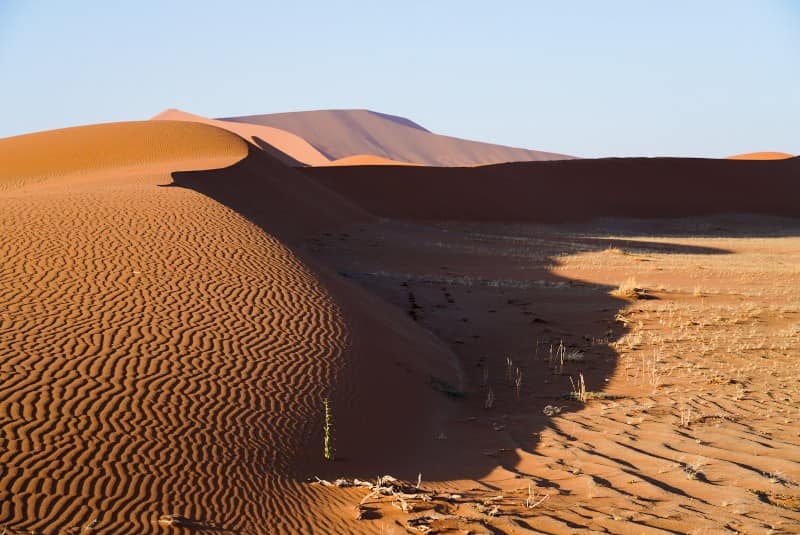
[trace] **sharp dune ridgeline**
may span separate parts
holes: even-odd
[[[159,122],[137,121],[93,125],[61,129],[17,136],[0,140],[0,188],[18,186],[51,178],[102,175],[162,173],[166,170],[208,169],[227,166],[245,157],[247,153],[247,145],[240,137],[215,127],[172,121]]]
[[[88,126],[0,140],[4,189],[0,194],[0,250],[3,255],[0,360],[4,444],[0,482],[0,526],[48,532],[78,530],[94,521],[108,533],[158,533],[158,516],[178,511],[195,525],[225,533],[258,533],[265,526],[284,533],[313,531],[332,521],[329,515],[307,516],[308,491],[297,482],[316,473],[327,475],[316,444],[321,442],[321,408],[324,396],[333,399],[341,455],[376,472],[386,466],[383,454],[398,459],[395,469],[422,461],[409,456],[417,432],[433,438],[435,423],[447,410],[447,400],[426,386],[432,373],[456,385],[453,356],[443,345],[404,316],[297,253],[289,243],[303,234],[366,218],[360,210],[226,130],[194,122],[150,121]],[[387,420],[379,416],[395,408],[374,376],[396,376],[390,388],[420,392],[406,403],[407,415]],[[371,419],[372,441],[361,441],[364,419]],[[401,359],[405,375],[393,372]]]
[[[266,126],[238,123],[211,119],[174,109],[169,109],[153,117],[152,120],[186,121],[207,124],[230,131],[252,143],[288,165],[325,165],[330,161],[302,138],[287,131]]]
[[[408,119],[362,110],[300,112],[216,120],[168,109],[151,120],[85,126],[0,138],[0,533],[198,533],[243,534],[451,532],[490,533],[546,532],[676,533],[725,527],[737,532],[792,531],[800,522],[800,429],[797,425],[800,289],[800,158],[767,159],[618,158],[582,159],[438,136]],[[326,432],[333,445],[333,461],[322,456]]]
[[[729,159],[740,160],[780,160],[794,158],[795,155],[782,152],[775,152],[767,151],[765,152],[757,152],[747,153],[730,156]]]
[[[466,168],[396,167],[308,168],[303,171],[329,188],[381,217],[424,220],[548,223],[586,221],[600,217],[656,218],[697,216],[731,212],[754,213],[779,216],[799,216],[800,210],[795,200],[800,194],[800,158],[771,161],[745,161],[681,158],[608,158],[542,162],[523,162]]]

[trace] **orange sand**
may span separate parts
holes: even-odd
[[[773,216],[797,216],[799,158],[773,162],[681,159],[615,159],[538,162],[451,169],[388,165],[290,168],[282,155],[259,149],[230,131],[195,121],[149,121],[89,126],[0,139],[0,428],[0,524],[8,533],[384,533],[412,531],[409,521],[421,518],[440,533],[666,533],[735,531],[796,533],[800,524],[798,399],[800,251],[797,220],[773,220]],[[391,497],[304,481],[370,478],[389,473],[408,482]],[[322,459],[323,399],[332,402],[336,462]],[[615,286],[632,276],[652,299],[633,301],[612,295]],[[158,517],[172,512],[185,519],[178,530],[159,527]],[[582,374],[590,394],[584,402],[568,395]],[[424,133],[424,128],[383,115],[377,119]],[[583,225],[541,225],[613,217]]]
[[[251,142],[289,165],[325,165],[330,161],[316,149],[303,139],[287,131],[266,126],[252,125],[211,119],[174,109],[169,109],[153,117],[153,120],[165,120],[198,122],[215,126],[232,132]]]
[[[156,123],[143,121],[102,124],[62,129],[1,139],[0,189],[49,178],[90,174],[99,172],[117,174],[126,172],[147,173],[162,171],[166,165],[170,169],[204,169],[227,166],[243,158],[247,153],[247,144],[239,137],[217,128],[203,125],[172,121]]]
[[[791,158],[795,155],[781,152],[754,152],[752,153],[748,153],[736,155],[728,157],[729,159],[744,160],[778,160]]]
[[[358,154],[331,161],[328,165],[335,166],[348,166],[363,165],[367,166],[374,165],[422,165],[415,163],[400,161],[369,154]]]
[[[320,457],[323,397],[331,398],[335,412],[339,469],[409,469],[423,460],[405,451],[434,441],[437,424],[449,405],[429,385],[432,374],[457,386],[453,355],[437,340],[395,310],[319,266],[314,267],[286,241],[259,225],[272,224],[288,237],[366,217],[356,208],[259,150],[229,132],[199,123],[152,121],[82,127],[0,140],[4,190],[0,194],[0,253],[4,259],[0,282],[0,377],[4,446],[0,454],[0,522],[12,534],[24,529],[56,533],[91,529],[105,533],[159,533],[158,516],[174,512],[191,520],[189,525],[218,533],[337,532],[338,513],[308,514],[311,490],[301,480],[330,469]],[[386,390],[419,392],[400,412]],[[234,164],[222,170],[182,173],[176,171]],[[311,223],[299,224],[303,213],[313,215]],[[390,382],[375,382],[368,377],[393,377]],[[220,197],[219,202],[189,187]]]

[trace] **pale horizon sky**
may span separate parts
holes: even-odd
[[[118,6],[111,2],[77,0],[72,2],[0,0],[0,137],[83,124],[147,119],[169,107],[213,118],[312,109],[363,108],[406,117],[435,132],[470,139],[582,156],[683,156],[720,157],[751,151],[800,152],[800,0],[611,1],[471,1],[343,2],[277,1],[202,2],[141,0]]]

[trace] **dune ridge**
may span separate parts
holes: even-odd
[[[799,210],[794,200],[800,192],[797,175],[800,170],[800,158],[771,161],[749,161],[671,158],[611,158],[594,160],[572,160],[545,162],[524,162],[467,168],[393,167],[306,168],[304,173],[378,216],[403,219],[497,222],[530,222],[551,223],[585,221],[599,217],[680,217],[727,212],[741,212],[795,217]]]
[[[289,165],[326,165],[329,160],[305,140],[287,131],[267,126],[254,125],[211,119],[175,109],[168,109],[154,116],[151,120],[164,120],[197,122],[210,125],[230,131],[247,140],[278,159]]]
[[[12,530],[78,531],[91,524],[98,531],[116,533],[160,533],[159,515],[175,513],[185,517],[192,527],[223,533],[247,533],[340,530],[342,518],[338,511],[306,512],[315,497],[302,479],[357,464],[373,470],[419,464],[421,460],[402,453],[420,442],[417,431],[430,437],[448,402],[428,385],[431,372],[457,383],[453,356],[441,343],[397,311],[312,262],[290,244],[307,232],[366,217],[357,208],[229,132],[197,123],[152,121],[86,127],[24,140],[27,147],[48,147],[47,166],[11,176],[51,176],[34,187],[0,191],[0,251],[5,259],[0,275],[4,290],[0,304],[0,394],[5,445],[0,455],[0,523]],[[321,459],[321,400],[331,396],[336,411],[337,445],[343,458],[334,468]],[[397,361],[404,365],[393,387],[421,393],[407,404],[409,413],[393,419],[379,418],[393,409],[394,400],[368,376],[397,374]],[[0,155],[17,157],[17,139],[0,140]],[[215,141],[210,159],[193,157],[208,137]],[[374,420],[371,441],[363,441],[364,419]],[[224,168],[184,173],[188,163]]]
[[[796,156],[794,155],[782,152],[774,152],[768,151],[766,152],[759,152],[747,153],[730,156],[727,159],[740,160],[778,160],[794,158]]]
[[[355,155],[368,154],[403,162],[435,166],[464,166],[489,164],[514,161],[531,161],[569,159],[573,157],[560,154],[516,148],[467,140],[435,134],[406,119],[367,110],[320,110],[314,111],[285,113],[224,118],[223,121],[270,126],[290,131],[306,140],[331,160],[335,160]]]
[[[358,154],[334,160],[329,163],[323,165],[336,166],[373,165],[423,165],[417,163],[400,161],[369,154]]]
[[[176,170],[205,169],[227,166],[245,157],[247,153],[247,144],[239,137],[221,129],[205,125],[174,121],[153,122],[147,121],[133,121],[82,126],[48,131],[0,139],[0,188],[14,187],[55,177],[71,177],[102,172],[109,176],[131,172],[140,174],[158,172],[167,164]]]

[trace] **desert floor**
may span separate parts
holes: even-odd
[[[800,533],[800,222],[761,215],[666,219],[721,210],[796,215],[796,161],[744,162],[683,159],[634,159],[524,163],[474,168],[360,167],[293,168],[232,133],[208,124],[162,120],[86,126],[0,139],[0,522],[0,535],[192,533],[238,534],[305,533]],[[323,459],[324,400],[330,400],[335,461]],[[659,216],[663,219],[597,219],[581,225],[562,221],[604,214]],[[562,222],[554,225],[494,223],[502,218]],[[668,187],[642,194],[642,176]],[[299,158],[308,147],[280,134]]]
[[[450,446],[448,455],[435,459],[430,473],[402,474],[406,494],[362,487],[338,488],[316,482],[320,509],[355,519],[341,525],[343,530],[367,533],[408,533],[430,529],[435,533],[800,533],[800,241],[797,222],[739,217],[656,221],[606,220],[587,225],[523,226],[378,223],[312,239],[310,247],[342,274],[375,292],[451,345],[464,367],[467,387],[456,395],[458,408],[436,437]],[[378,474],[347,473],[345,466],[334,475],[375,480]],[[404,392],[396,398],[402,408]]]

